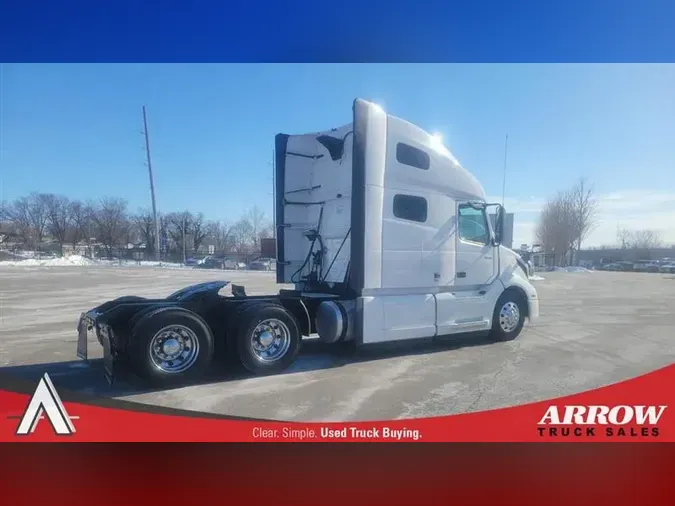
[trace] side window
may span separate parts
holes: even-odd
[[[396,218],[423,223],[427,220],[427,202],[425,198],[414,196],[400,194],[394,195],[393,208],[393,213]]]
[[[489,240],[489,230],[487,222],[487,218],[484,210],[480,209],[475,209],[468,205],[459,205],[459,217],[458,221],[459,237],[463,240],[481,244],[488,244]]]
[[[399,163],[425,170],[428,170],[430,166],[430,159],[428,154],[422,150],[403,143],[397,143],[396,150],[396,158]]]

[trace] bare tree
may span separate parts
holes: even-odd
[[[125,239],[127,235],[129,224],[127,217],[127,202],[122,199],[109,197],[101,200],[99,204],[94,210],[92,217],[94,223],[96,227],[98,241],[103,245],[107,252],[107,256],[112,256],[112,251],[114,247],[120,246]]]
[[[67,197],[48,194],[45,197],[45,203],[47,211],[47,230],[52,238],[59,244],[60,252],[63,255],[63,247],[66,241],[66,236],[70,227],[72,219],[70,202]]]
[[[192,243],[194,251],[197,252],[201,245],[208,235],[208,229],[203,213],[198,213],[197,215],[192,217],[190,224],[189,232],[192,237]]]
[[[160,238],[158,244],[160,251],[167,251],[168,253],[169,248],[169,244],[168,244],[170,236],[169,233],[170,223],[167,215],[158,215],[159,227]]]
[[[536,232],[537,238],[546,253],[553,254],[557,265],[566,265],[573,262],[575,253],[579,251],[583,242],[596,223],[596,216],[598,201],[594,194],[593,189],[583,177],[569,190],[560,192],[546,203],[541,213],[539,222]]]
[[[261,231],[265,229],[265,213],[255,206],[248,211],[245,218],[251,226],[250,229],[250,236],[249,241],[251,245],[255,248],[259,244]]]
[[[10,205],[4,200],[0,201],[0,222],[4,222],[11,221],[11,218],[9,213],[9,209]]]
[[[257,249],[260,248],[261,239],[267,238],[273,236],[273,225],[266,217],[265,213],[255,206],[245,214],[245,219],[251,226],[249,230],[250,237],[248,241],[253,249]]]
[[[8,204],[3,207],[3,214],[4,218],[11,223],[18,238],[20,239],[24,246],[29,245],[31,238],[32,225],[29,210],[30,206],[28,197],[21,197]]]
[[[16,228],[8,212],[9,207],[7,203],[3,201],[0,204],[0,246],[7,242],[11,240],[15,240],[19,237],[16,231]]]
[[[621,249],[629,249],[631,242],[631,233],[628,229],[622,228],[617,228],[617,241]]]
[[[75,249],[78,244],[85,238],[89,243],[92,238],[93,230],[92,231],[93,223],[93,209],[89,206],[79,201],[72,201],[70,204],[70,210],[71,220],[70,229],[68,233],[69,241]]]
[[[663,244],[661,240],[661,235],[659,231],[646,229],[644,230],[639,230],[634,232],[633,237],[633,247],[637,249],[653,249],[661,247]]]
[[[568,191],[559,193],[545,204],[541,212],[539,223],[536,230],[537,239],[545,253],[553,254],[555,263],[562,266],[567,265],[570,259],[570,254],[578,237],[575,228],[575,216],[572,193]]]
[[[208,234],[211,240],[213,241],[216,251],[221,252],[228,252],[231,241],[232,227],[230,227],[226,221],[213,221],[208,223]]]
[[[660,232],[653,230],[644,229],[642,230],[632,231],[625,229],[620,229],[618,233],[620,243],[623,249],[624,248],[639,250],[647,250],[662,247],[662,242],[660,236]]]
[[[580,251],[582,243],[589,233],[596,226],[596,215],[598,204],[598,200],[594,194],[592,186],[582,177],[572,188],[569,193],[569,197],[572,210],[572,218],[574,241],[574,245],[573,250]]]
[[[4,206],[3,213],[8,220],[13,224],[17,234],[21,239],[25,246],[37,246],[38,249],[45,235],[47,224],[47,195],[35,193],[33,193],[27,197],[22,197],[17,199],[9,205]]]
[[[134,225],[133,220],[128,215],[124,217],[123,238],[121,244],[125,246],[132,246],[139,242],[140,236],[137,229]]]
[[[131,218],[137,233],[142,242],[144,242],[148,253],[153,253],[156,251],[155,247],[156,243],[155,236],[155,229],[154,216],[151,210],[143,209]]]
[[[252,245],[252,240],[255,236],[253,232],[255,228],[248,217],[242,217],[232,228],[231,235],[233,242],[234,249],[238,252],[243,253],[251,252],[253,244]]]
[[[0,246],[1,246],[13,239],[17,237],[14,231],[5,226],[4,227],[2,223],[0,223]]]
[[[190,230],[192,226],[193,217],[191,213],[187,211],[177,213],[171,213],[167,215],[167,234],[180,252],[185,251],[187,254],[187,246],[190,240]]]
[[[28,213],[30,221],[32,234],[34,235],[35,243],[39,250],[41,244],[45,236],[48,218],[48,209],[47,204],[49,195],[37,193],[33,193],[28,198]]]
[[[258,233],[258,242],[260,242],[260,240],[268,238],[273,237],[273,224],[269,222],[265,222],[262,227]]]

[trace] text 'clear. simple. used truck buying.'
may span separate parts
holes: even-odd
[[[115,363],[123,359],[137,374],[158,385],[204,374],[218,351],[236,359],[255,375],[279,372],[289,367],[297,356],[303,336],[317,336],[325,343],[369,344],[489,330],[496,340],[511,340],[519,335],[526,320],[538,318],[539,299],[527,276],[527,266],[516,253],[500,244],[504,212],[500,205],[487,203],[484,189],[472,175],[460,165],[436,137],[405,121],[387,114],[377,105],[357,98],[353,105],[353,122],[321,133],[276,136],[277,283],[294,285],[294,289],[267,296],[247,296],[243,287],[232,285],[230,294],[221,293],[228,281],[194,284],[163,299],[122,297],[103,304],[81,315],[78,327],[78,357],[87,359],[87,339],[95,337],[103,347],[106,375],[112,382]],[[491,207],[497,215],[493,226],[489,217]]]

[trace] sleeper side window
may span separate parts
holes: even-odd
[[[394,217],[405,220],[419,222],[421,223],[426,222],[428,213],[427,200],[422,197],[400,194],[394,195],[393,208]]]
[[[398,142],[396,148],[396,158],[399,163],[424,170],[428,170],[430,166],[430,159],[429,154],[422,150],[404,143]]]

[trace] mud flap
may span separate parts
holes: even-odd
[[[112,353],[110,340],[109,336],[107,332],[101,332],[101,339],[103,347],[104,355],[103,354],[104,374],[106,379],[111,387],[113,384],[115,379],[114,376],[114,358]]]
[[[78,324],[77,357],[88,362],[88,343],[89,331],[95,331],[95,325],[87,315],[86,313],[82,313],[79,320]],[[114,382],[114,358],[107,328],[99,333],[98,337],[103,347],[103,356],[104,374],[106,379],[111,386]]]
[[[86,314],[82,313],[79,320],[77,329],[78,329],[77,356],[79,358],[85,361],[89,360],[88,359],[88,323],[85,319],[85,315]]]

